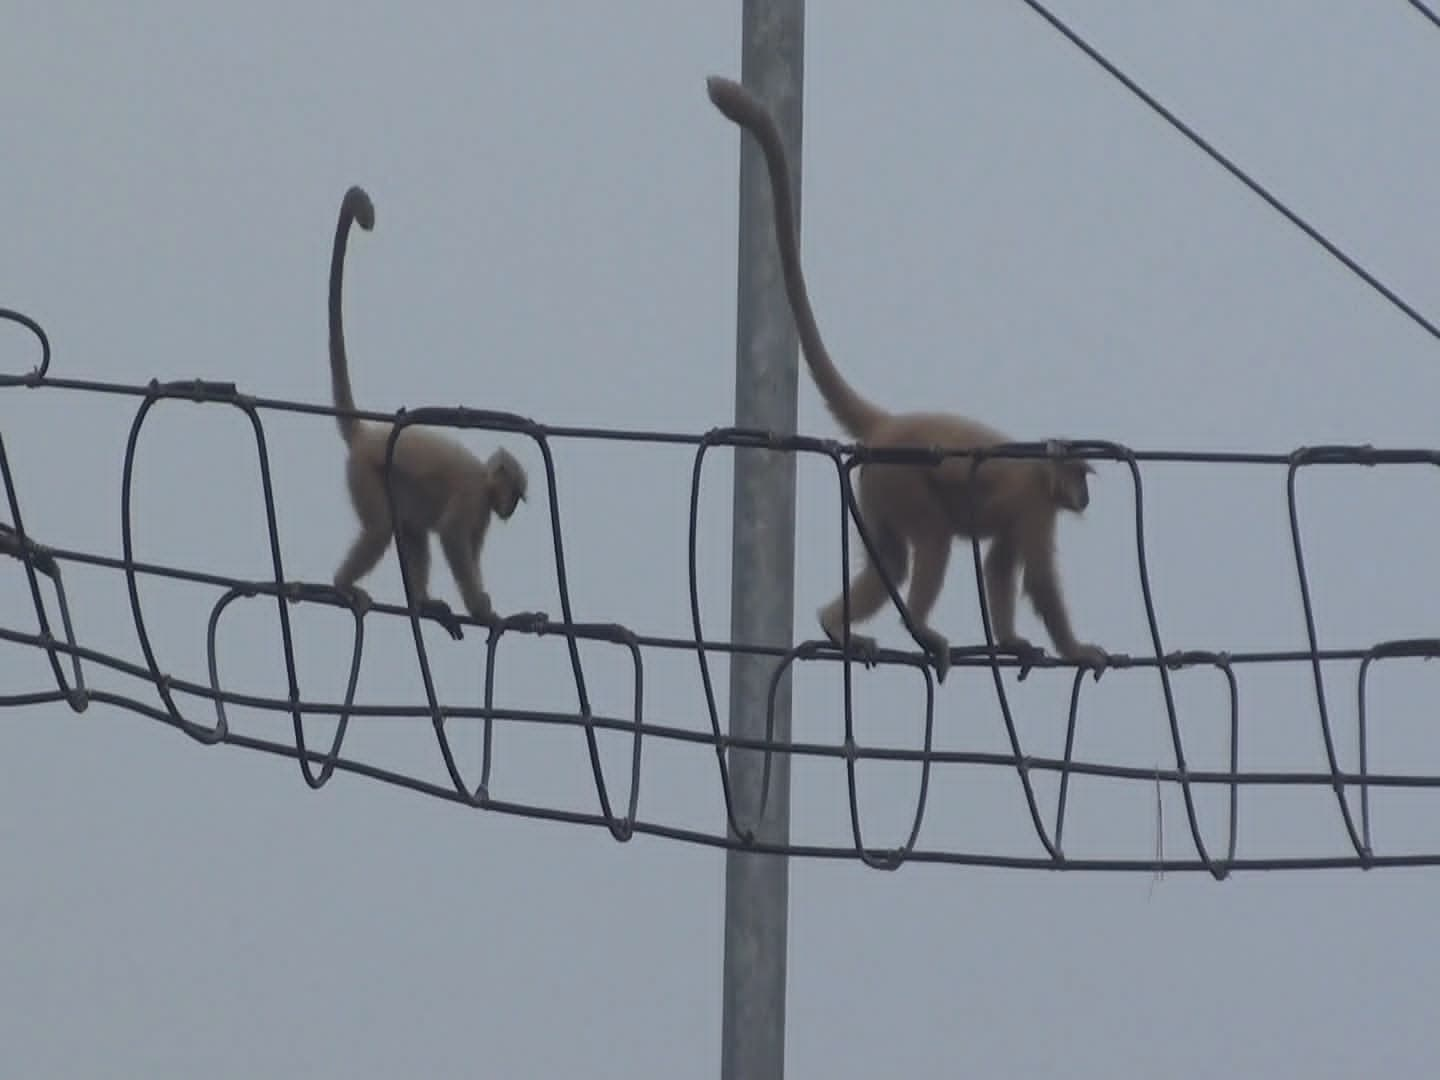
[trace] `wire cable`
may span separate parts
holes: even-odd
[[[1165,106],[1038,0],[1020,0],[1096,64],[1259,197],[1433,338],[1440,341],[1440,328],[1344,251]],[[1433,14],[1416,3],[1417,7],[1433,18]]]
[[[1408,0],[1411,6],[1433,25],[1440,29],[1440,16],[1435,11],[1419,0]]]

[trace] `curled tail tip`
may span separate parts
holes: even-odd
[[[374,226],[374,209],[372,200],[366,191],[358,185],[353,185],[346,191],[342,204],[342,214],[349,217],[367,231],[372,230]]]
[[[717,74],[713,74],[706,77],[707,94],[714,100],[723,95],[734,92],[738,85],[733,79]]]
[[[707,94],[714,105],[728,118],[738,123],[742,110],[754,103],[750,93],[739,83],[731,79],[717,75],[711,75],[706,78]]]

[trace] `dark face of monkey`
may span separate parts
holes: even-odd
[[[503,520],[508,520],[520,503],[526,499],[527,478],[523,468],[518,461],[501,449],[493,455],[491,460],[492,476],[492,509]]]
[[[508,520],[514,512],[519,502],[524,500],[524,495],[512,484],[502,481],[498,486],[495,508],[497,514],[503,520]]]
[[[1087,508],[1089,501],[1087,476],[1094,471],[1088,462],[1080,461],[1066,461],[1053,464],[1053,496],[1057,507],[1077,513],[1081,513]]]

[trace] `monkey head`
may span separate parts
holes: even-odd
[[[503,520],[509,520],[519,503],[526,500],[528,481],[524,468],[510,452],[502,447],[495,450],[488,460],[490,491],[493,511]]]
[[[1061,509],[1079,514],[1084,512],[1089,503],[1088,478],[1095,471],[1088,461],[1078,460],[1061,460],[1048,463],[1051,475],[1051,493],[1055,505]]]

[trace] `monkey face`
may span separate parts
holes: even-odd
[[[523,481],[516,483],[514,478],[505,473],[497,478],[494,495],[494,511],[503,520],[508,520],[521,502],[526,499]]]
[[[1088,506],[1089,501],[1088,484],[1088,476],[1094,469],[1086,462],[1061,462],[1054,465],[1053,496],[1058,507],[1076,513],[1082,513]]]
[[[497,449],[491,456],[488,463],[491,508],[502,520],[506,520],[513,514],[519,503],[526,500],[527,484],[527,474],[517,459],[502,447]]]

